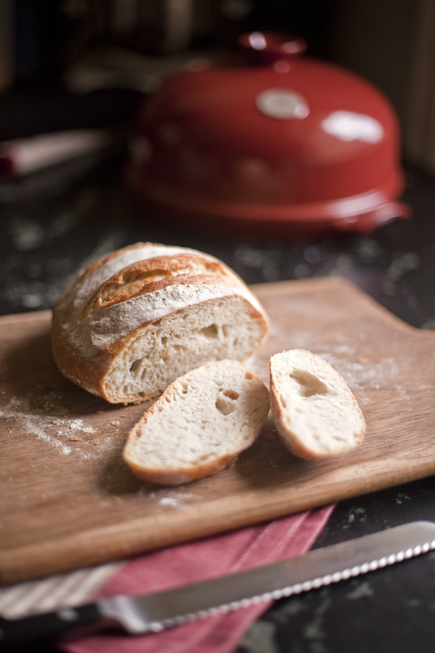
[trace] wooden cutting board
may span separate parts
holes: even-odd
[[[306,348],[325,357],[346,378],[365,414],[368,430],[364,443],[358,450],[334,459],[313,462],[296,459],[283,447],[269,418],[256,444],[241,455],[235,466],[215,476],[176,488],[151,486],[138,481],[120,459],[126,434],[150,403],[134,406],[112,406],[73,385],[56,371],[50,352],[50,311],[0,318],[0,429],[1,451],[0,476],[0,583],[5,584],[120,558],[160,547],[236,528],[435,474],[435,333],[416,330],[398,320],[351,284],[338,277],[263,285],[253,288],[271,317],[272,331],[264,348],[247,363],[267,381],[269,355],[289,348]]]

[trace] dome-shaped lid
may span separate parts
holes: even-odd
[[[392,107],[381,93],[361,78],[339,67],[301,55],[306,47],[303,40],[283,34],[254,32],[240,37],[241,51],[228,61],[195,60],[165,83],[162,88],[145,102],[138,119],[138,156],[131,165],[130,178],[139,192],[155,204],[187,218],[197,216],[205,225],[221,220],[235,228],[271,236],[320,231],[330,227],[368,232],[387,220],[408,215],[408,207],[396,201],[403,188],[403,176],[399,166],[400,138],[397,120]]]

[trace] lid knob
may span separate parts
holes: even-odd
[[[254,31],[256,32],[244,33],[238,39],[239,44],[254,54],[260,55],[261,60],[265,62],[275,62],[279,60],[287,60],[303,54],[307,48],[307,44],[304,39],[282,32],[266,32]]]

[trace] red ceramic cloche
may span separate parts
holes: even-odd
[[[397,200],[403,188],[403,175],[400,168],[400,137],[396,116],[384,96],[370,84],[353,74],[330,64],[302,56],[306,43],[283,34],[255,32],[241,36],[240,42],[248,56],[242,61],[233,59],[231,65],[205,60],[194,60],[144,103],[138,119],[138,133],[129,170],[129,180],[144,199],[174,215],[207,226],[231,227],[234,232],[272,237],[322,232],[330,228],[368,233],[384,222],[409,215],[408,207]]]

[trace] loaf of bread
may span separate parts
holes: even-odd
[[[124,460],[138,477],[147,482],[175,485],[215,474],[232,463],[242,451],[253,443],[260,431],[269,411],[269,392],[263,382],[240,362],[231,359],[218,362],[211,362],[188,373],[171,384],[130,432],[123,454]]]
[[[107,255],[90,265],[62,295],[53,310],[53,353],[55,361],[62,374],[88,391],[113,403],[137,403],[158,395],[178,377],[210,360],[234,359],[245,360],[260,346],[268,331],[268,319],[259,302],[236,274],[216,258],[190,249],[145,243],[138,243]]]
[[[288,449],[297,456],[310,459],[321,459],[345,452],[357,446],[362,442],[365,431],[365,420],[357,402],[342,376],[324,359],[306,350],[290,350],[272,356],[270,362],[270,382],[271,414],[283,442]]]

